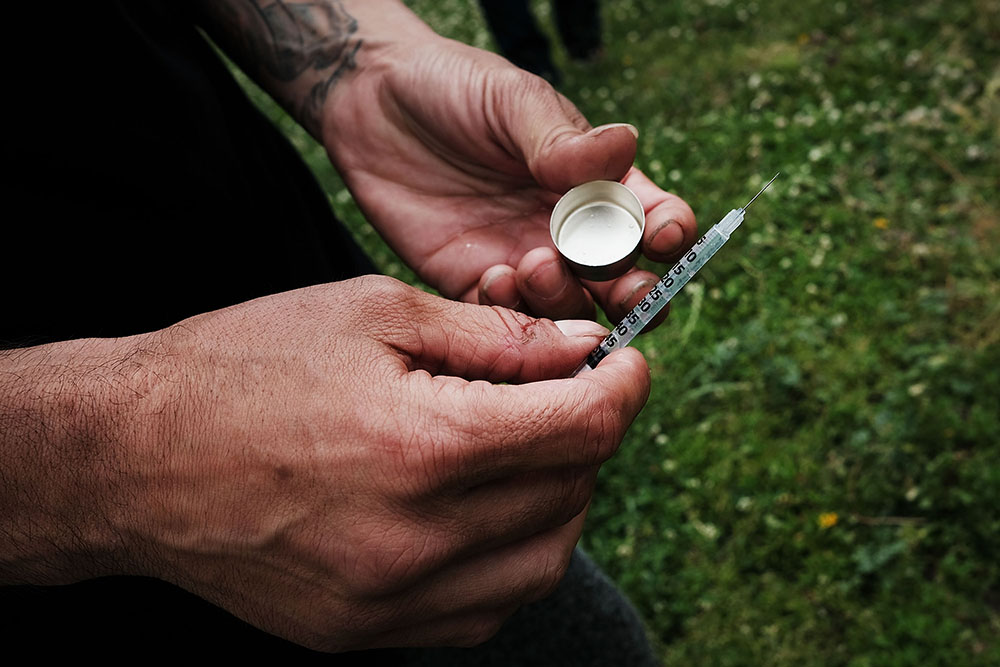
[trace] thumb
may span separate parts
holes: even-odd
[[[624,122],[599,126],[585,133],[574,135],[565,134],[560,138],[542,146],[534,161],[529,161],[529,167],[537,182],[548,190],[561,193],[588,181],[601,180],[621,181],[632,166],[636,154],[638,130],[633,126]]]
[[[495,382],[521,383],[567,377],[608,333],[603,326],[588,320],[568,320],[556,322],[546,319],[537,319],[511,309],[461,303],[426,295],[427,303],[410,311],[407,327],[396,329],[387,343],[406,355],[410,369],[422,369],[434,374],[453,375],[469,380],[483,379]]]
[[[635,158],[638,131],[634,126],[623,123],[608,124],[593,128],[571,102],[542,80],[535,78],[531,85],[525,85],[525,81],[514,82],[509,76],[506,85],[517,85],[519,94],[494,96],[508,102],[495,110],[503,123],[506,135],[514,142],[515,154],[522,155],[534,179],[544,188],[553,192],[562,193],[575,186],[591,180],[610,180],[619,181],[624,178]]]

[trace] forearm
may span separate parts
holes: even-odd
[[[203,0],[199,3],[205,29],[219,45],[281,103],[308,130],[319,139],[323,134],[323,109],[337,88],[349,87],[352,81],[377,70],[387,51],[403,47],[408,42],[437,37],[425,24],[397,0]]]
[[[1,583],[64,583],[115,571],[120,545],[113,508],[122,506],[120,497],[123,462],[119,445],[124,440],[122,410],[130,403],[126,365],[112,360],[123,358],[121,341],[90,339],[0,352],[0,579]]]

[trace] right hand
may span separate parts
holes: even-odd
[[[561,193],[593,179],[621,181],[635,192],[646,213],[642,253],[654,262],[677,261],[697,239],[695,216],[686,201],[658,187],[632,164],[637,147],[635,129],[619,124],[594,128],[574,105],[546,82],[491,53],[420,32],[380,50],[362,51],[360,74],[333,94],[326,105],[323,144],[367,219],[421,279],[447,297],[474,303],[505,306],[548,318],[593,318],[595,300],[612,322],[620,321],[659,280],[659,275],[636,267],[612,281],[579,281],[560,258],[550,236],[550,215]],[[667,318],[666,308],[647,327],[647,331]]]
[[[137,340],[132,361],[143,365],[151,378],[138,408],[120,495],[114,519],[130,559],[125,569],[169,580],[225,608],[259,628],[318,650],[336,651],[386,646],[475,644],[490,637],[519,605],[550,593],[562,577],[579,536],[599,465],[613,454],[648,395],[649,372],[640,353],[630,348],[611,355],[593,372],[565,379],[600,339],[600,328],[589,322],[583,335],[565,336],[554,323],[508,310],[445,301],[386,278],[364,278],[279,294],[199,316]]]

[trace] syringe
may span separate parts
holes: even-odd
[[[732,210],[707,232],[652,288],[586,359],[571,376],[596,368],[600,361],[614,350],[628,345],[657,314],[684,286],[689,280],[729,239],[731,234],[744,221],[746,210],[778,176],[779,172],[743,207]]]

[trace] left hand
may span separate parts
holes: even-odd
[[[659,277],[636,268],[614,281],[599,283],[576,280],[560,259],[549,237],[549,215],[560,194],[578,184],[599,179],[622,181],[637,194],[647,214],[642,250],[653,261],[671,261],[696,241],[696,223],[690,207],[679,197],[661,190],[632,165],[636,149],[635,129],[623,123],[593,128],[573,105],[542,79],[517,68],[496,55],[441,38],[393,44],[371,56],[376,62],[359,63],[361,76],[332,94],[323,112],[323,143],[368,219],[420,278],[450,298],[515,308],[550,318],[594,317],[594,299],[613,321],[625,316]]]

